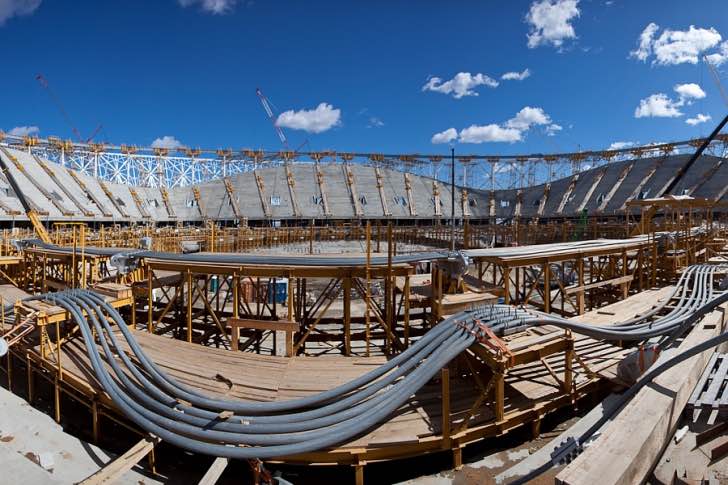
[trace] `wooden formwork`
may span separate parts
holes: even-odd
[[[146,319],[132,324],[142,323],[150,333],[173,333],[189,342],[195,341],[230,346],[228,319],[285,320],[298,324],[293,343],[293,353],[305,353],[307,342],[328,342],[340,346],[344,355],[351,354],[351,340],[363,340],[368,350],[374,340],[382,340],[386,352],[407,348],[411,335],[408,290],[396,291],[395,278],[409,279],[415,270],[409,263],[370,267],[343,266],[337,267],[315,266],[281,267],[261,265],[211,265],[144,259],[145,281],[134,284],[135,310],[146,306]],[[259,328],[241,333],[245,340],[239,347],[259,350],[263,333]],[[287,283],[286,301],[279,301],[275,296],[277,284]],[[378,299],[367,294],[367,288],[376,283],[385,292]],[[352,299],[364,300],[364,314],[355,312],[352,305]],[[330,309],[335,301],[341,301],[341,314],[331,316]],[[367,321],[363,334],[352,330],[352,324]],[[335,334],[322,329],[322,324],[335,324],[339,327]],[[318,291],[309,290],[318,281]]]
[[[509,336],[502,341],[503,349],[497,350],[477,342],[444,369],[437,378],[416,394],[413,406],[403,406],[385,422],[350,442],[327,450],[280,458],[273,461],[295,464],[325,464],[348,465],[354,469],[354,482],[362,484],[365,463],[445,452],[451,455],[455,467],[461,466],[464,446],[481,440],[501,435],[523,425],[531,425],[533,433],[538,433],[540,420],[550,412],[573,405],[576,401],[594,392],[625,352],[622,348],[574,338],[562,331],[548,328]],[[353,378],[384,362],[383,357],[353,358],[340,356],[323,359],[304,357],[292,358],[261,356],[205,347],[144,332],[135,332],[137,341],[153,361],[162,361],[172,377],[205,389],[209,393],[235,399],[275,400],[308,394]],[[62,420],[63,398],[69,398],[84,405],[90,412],[92,438],[97,441],[103,434],[103,417],[144,435],[126,420],[95,380],[83,343],[77,338],[58,337],[50,333],[47,350],[41,342],[15,347],[3,363],[10,387],[19,385],[18,364],[24,365],[28,399],[34,400],[37,386],[46,383],[53,390],[53,407],[56,420]],[[204,377],[205,362],[216,361],[215,371],[233,383],[232,387]],[[70,336],[72,331],[59,321],[60,329]],[[312,375],[316,376],[315,385],[306,386]],[[529,381],[528,389],[520,386]]]
[[[619,298],[625,298],[633,291],[641,291],[656,284],[657,245],[653,240],[634,240],[596,248],[581,247],[550,250],[546,247],[541,254],[531,254],[519,255],[517,251],[510,255],[474,256],[477,276],[481,281],[503,289],[505,304],[537,306],[547,313],[553,312],[568,315],[582,314],[588,309],[596,308]]]

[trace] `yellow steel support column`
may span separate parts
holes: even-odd
[[[441,380],[442,418],[441,428],[442,430],[442,448],[450,448],[451,427],[450,416],[451,411],[450,394],[450,375],[448,367],[443,367],[441,371]]]
[[[351,354],[351,276],[346,276],[343,280],[343,302],[344,324],[344,354],[348,356]]]
[[[153,307],[152,303],[153,297],[153,269],[151,265],[147,265],[148,275],[148,312],[147,329],[150,334],[154,331],[153,312]]]
[[[187,342],[192,342],[192,316],[193,310],[192,306],[193,298],[193,282],[192,275],[189,269],[186,272],[187,293],[186,324],[186,336]]]

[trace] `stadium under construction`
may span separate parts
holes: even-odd
[[[0,283],[2,374],[7,388],[63,426],[56,432],[111,451],[90,470],[54,453],[35,456],[64,483],[216,483],[234,468],[255,483],[389,483],[447,470],[466,471],[472,483],[522,483],[542,476],[564,484],[694,482],[728,476],[726,406],[728,402],[725,315],[728,304],[728,135],[722,134],[725,118],[707,138],[608,151],[521,155],[403,154],[142,148],[3,135],[0,141]],[[6,440],[11,423],[0,423],[2,443],[26,433],[18,416],[14,436]]]

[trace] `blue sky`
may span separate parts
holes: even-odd
[[[724,0],[695,1],[549,0],[501,2],[480,0],[422,1],[167,0],[135,1],[0,0],[0,41],[4,66],[0,80],[0,130],[38,126],[40,136],[74,137],[55,104],[34,78],[41,72],[82,134],[88,136],[100,122],[104,128],[98,140],[147,146],[166,135],[187,146],[280,149],[280,142],[256,95],[256,86],[271,100],[293,148],[308,140],[312,150],[438,153],[449,151],[449,144],[432,144],[433,134],[445,132],[439,139],[452,140],[459,153],[497,154],[532,153],[606,148],[615,142],[661,142],[707,135],[727,111],[706,65],[694,55],[708,53],[717,64],[728,58],[728,20]],[[452,91],[449,80],[457,77],[476,85]],[[506,72],[523,73],[527,68],[529,75],[521,80],[501,80]],[[726,85],[727,61],[717,68]],[[647,27],[643,49],[638,51],[640,36]],[[700,121],[709,115],[713,119],[692,125],[687,120]]]

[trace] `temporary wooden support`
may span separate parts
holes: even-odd
[[[432,184],[433,194],[434,214],[437,218],[442,216],[442,204],[440,196],[440,191],[439,186],[436,180],[433,180]]]
[[[550,193],[551,187],[551,183],[547,183],[544,188],[544,192],[542,197],[539,203],[539,206],[537,212],[537,216],[540,217],[542,216]]]
[[[90,191],[86,185],[76,173],[73,169],[67,169],[67,173],[73,178],[76,183],[84,192],[87,196],[97,207],[100,210],[104,217],[112,217],[112,213],[108,209],[98,198],[94,193]]]
[[[204,219],[207,217],[205,208],[202,199],[199,187],[193,185],[192,189],[193,195],[195,199],[198,209],[200,216]]]
[[[144,205],[144,203],[140,197],[135,189],[129,186],[128,188],[131,195],[141,215],[145,218],[151,218],[151,216]]]
[[[176,218],[177,216],[172,206],[171,202],[169,198],[169,194],[166,188],[161,185],[159,188],[165,207],[170,218]]]
[[[74,204],[86,217],[93,217],[94,213],[90,211],[82,204],[79,201],[66,185],[59,180],[55,172],[39,157],[33,155],[34,159],[49,176],[53,180],[55,184]]]
[[[391,217],[392,215],[391,211],[389,210],[384,188],[384,184],[382,175],[379,167],[375,167],[375,173],[377,182],[377,186],[379,193],[384,217]]]
[[[412,187],[410,175],[409,173],[404,173],[405,188],[408,204],[410,215],[414,217],[417,215],[415,204],[415,202],[412,191]]]
[[[355,213],[356,217],[363,217],[364,213],[363,210],[356,186],[353,172],[348,164],[344,164],[343,168],[345,175]]]
[[[592,196],[594,192],[604,176],[607,170],[606,166],[600,170],[594,178],[591,185],[584,198],[578,207],[577,213],[581,213],[585,208]]]
[[[299,206],[295,189],[295,180],[291,169],[288,163],[286,163],[285,166],[286,175],[289,191],[291,201],[292,211],[294,217],[301,217],[301,212]]]
[[[604,211],[614,195],[620,187],[636,163],[633,162],[626,165],[621,172],[617,181],[611,188],[597,208],[596,212],[600,213]]]
[[[111,191],[104,181],[97,179],[98,182],[103,191],[112,204],[117,210],[124,218],[129,218],[128,213],[124,210],[122,206]]]
[[[229,177],[224,177],[223,180],[228,199],[233,210],[234,215],[236,219],[241,219],[241,212],[239,206],[237,197],[235,194],[234,188],[232,182]]]
[[[153,452],[155,446],[161,441],[158,437],[152,436],[147,436],[140,441],[125,453],[106,465],[97,472],[80,482],[80,485],[98,485],[106,483],[114,483],[135,466],[148,455]]]
[[[564,193],[562,197],[556,212],[558,215],[562,214],[564,209],[570,198],[577,183],[579,179],[579,173],[572,176],[571,180],[567,189]]]
[[[240,329],[249,329],[275,332],[280,331],[285,333],[285,339],[286,357],[293,357],[293,334],[300,329],[296,322],[288,321],[281,321],[257,320],[249,319],[227,318],[227,325],[231,328],[232,338],[231,336],[232,344],[231,349],[236,352],[239,348]]]
[[[602,248],[555,248],[551,251],[545,246],[540,254],[515,255],[506,257],[492,256],[473,256],[481,282],[490,286],[489,292],[502,291],[506,304],[541,306],[547,312],[554,312],[566,315],[580,314],[584,312],[586,303],[591,307],[598,307],[613,298],[625,298],[630,289],[641,290],[656,271],[655,263],[648,257],[654,246],[654,241],[635,241]],[[484,281],[486,272],[492,277],[492,281]]]
[[[331,217],[332,214],[330,208],[328,200],[327,193],[325,189],[325,185],[324,176],[319,163],[316,163],[315,166],[316,179],[319,189],[321,197],[321,201],[325,217]]]

